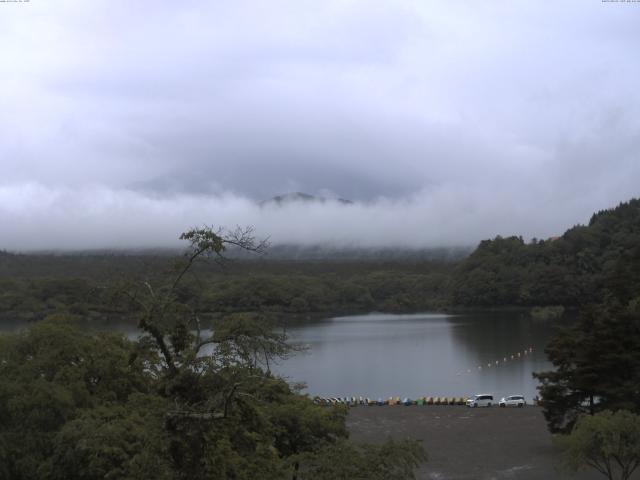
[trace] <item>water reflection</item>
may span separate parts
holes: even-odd
[[[543,351],[557,323],[537,322],[516,313],[466,314],[462,315],[428,314],[396,315],[372,313],[373,314],[336,317],[292,327],[287,331],[295,344],[308,346],[306,352],[298,354],[276,366],[273,370],[293,381],[308,384],[307,392],[313,395],[332,396],[362,395],[375,398],[392,396],[463,396],[475,393],[491,393],[498,397],[511,394],[523,394],[530,400],[536,393],[536,383],[530,374],[534,371],[542,371],[552,368]],[[133,324],[124,322],[116,324],[111,322],[107,325],[87,324],[87,330],[116,330],[133,339],[141,333]],[[22,321],[2,321],[0,331],[17,331],[29,325]],[[511,354],[521,353],[521,357],[511,361]],[[522,351],[531,347],[534,351],[523,356]]]
[[[469,314],[453,316],[442,314],[392,315],[373,314],[334,318],[290,329],[289,334],[294,342],[308,347],[307,353],[297,355],[278,366],[277,371],[291,380],[307,382],[309,394],[328,396],[360,395],[374,397],[395,395],[406,396],[430,395],[434,396],[463,395],[479,392],[493,393],[496,397],[511,394],[525,394],[530,400],[536,393],[536,384],[530,373],[551,368],[543,350],[552,333],[552,324],[538,322],[514,313],[498,314]],[[511,361],[511,355],[519,352],[522,356]],[[533,349],[532,353],[523,354],[524,350]]]

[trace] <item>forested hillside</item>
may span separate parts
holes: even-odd
[[[236,312],[267,312],[291,317],[312,314],[331,314],[377,310],[393,312],[442,309],[448,304],[447,287],[453,263],[433,262],[401,263],[273,262],[254,257],[254,261],[232,261],[221,268],[217,265],[197,264],[181,286],[183,295],[196,298],[198,311],[225,313]],[[165,257],[86,255],[82,256],[66,255],[6,255],[0,259],[0,318],[39,320],[53,313],[72,313],[94,322],[127,317],[121,305],[115,306],[111,299],[112,293],[126,283],[139,283],[161,277],[169,259]]]
[[[640,200],[634,199],[615,208],[595,213],[587,226],[574,226],[558,238],[526,242],[520,237],[503,237],[482,241],[471,255],[459,262],[435,261],[342,262],[338,260],[317,262],[272,260],[254,255],[251,260],[234,260],[221,269],[218,265],[198,264],[184,281],[183,294],[198,298],[198,310],[213,312],[266,312],[296,316],[372,311],[403,312],[464,307],[471,308],[552,306],[576,307],[586,303],[599,303],[613,292],[617,298],[631,299],[640,288]],[[113,307],[110,296],[121,282],[141,282],[162,276],[167,264],[167,256],[98,254],[72,255],[18,255],[5,252],[0,255],[0,318],[39,320],[52,313],[72,313],[91,319],[105,320],[127,313]]]
[[[640,200],[634,199],[609,210],[604,210],[594,214],[587,226],[576,226],[568,230],[559,238],[544,240],[533,240],[528,244],[520,237],[497,238],[481,242],[477,249],[455,269],[450,287],[452,304],[479,307],[509,305],[523,306],[550,305],[576,306],[588,303],[599,303],[612,292],[621,299],[629,299],[638,293],[640,285]]]

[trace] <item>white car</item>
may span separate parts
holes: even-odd
[[[493,400],[493,395],[489,394],[478,394],[469,398],[466,403],[468,407],[491,407],[493,404],[494,398]]]
[[[519,407],[523,407],[526,403],[524,396],[520,395],[512,395],[510,396],[504,397],[500,400],[499,405],[500,407],[515,406]]]

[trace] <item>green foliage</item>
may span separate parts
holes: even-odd
[[[0,432],[0,441],[8,460],[5,464],[7,478],[18,479],[43,478],[43,471],[55,454],[61,430],[84,411],[110,404],[125,404],[132,392],[147,392],[149,384],[141,363],[129,361],[134,346],[124,338],[115,334],[90,336],[75,329],[65,318],[53,317],[40,323],[23,333],[0,336]]]
[[[183,237],[190,245],[173,273],[179,284],[172,293],[177,300],[189,299],[189,307],[205,313],[257,312],[296,315],[378,311],[401,312],[440,309],[452,306],[479,307],[511,306],[528,307],[564,306],[577,307],[589,303],[599,303],[612,295],[629,302],[640,290],[640,200],[635,199],[594,215],[588,226],[575,226],[559,237],[527,243],[520,237],[503,237],[482,241],[470,256],[457,264],[432,262],[408,263],[286,262],[245,259],[234,264],[234,270],[222,274],[199,259],[210,256],[221,263],[226,248],[262,251],[266,245],[254,240],[251,229],[223,232],[204,227],[185,232]],[[125,275],[137,284],[166,280],[166,257],[150,255],[5,255],[0,257],[0,315],[13,319],[39,320],[52,313],[80,314],[84,320],[92,323],[130,317],[132,303],[108,302],[116,281]]]
[[[577,226],[568,230],[560,237],[526,244],[521,237],[499,237],[481,242],[477,249],[454,270],[451,286],[452,304],[481,307],[498,305],[539,306],[559,305],[573,307],[591,303],[600,303],[611,295],[627,300],[636,295],[640,288],[640,199],[634,199],[613,209],[600,212],[593,216],[588,226]]]
[[[415,479],[414,469],[427,460],[427,456],[421,444],[414,440],[394,441],[390,439],[379,445],[359,445],[351,442],[343,441],[331,444],[316,452],[305,454],[300,457],[300,470],[297,478],[313,480],[404,480]]]
[[[447,283],[452,264],[432,261],[383,263],[271,261],[258,257],[233,262],[233,269],[221,270],[215,267],[220,263],[229,264],[222,256],[227,249],[247,248],[260,252],[265,248],[264,243],[253,241],[251,229],[237,230],[227,233],[204,227],[185,232],[184,238],[190,245],[172,271],[174,281],[180,278],[172,293],[175,299],[206,316],[213,313],[259,312],[305,318],[310,314],[331,314],[372,311],[409,311],[430,310],[445,307],[448,297]],[[40,320],[51,313],[69,313],[79,315],[86,324],[101,325],[129,319],[136,306],[133,297],[125,301],[114,292],[130,289],[131,285],[166,285],[168,256],[148,254],[137,255],[88,253],[80,255],[9,255],[0,258],[0,319]],[[204,257],[212,257],[216,262],[203,262]],[[129,285],[123,285],[121,279],[127,277]]]
[[[373,265],[365,269],[361,266],[341,266],[338,272],[316,273],[314,264],[297,264],[290,269],[276,265],[245,262],[222,274],[199,262],[189,266],[194,275],[186,273],[172,293],[174,299],[183,303],[180,311],[173,305],[175,317],[181,312],[187,318],[189,309],[196,309],[205,317],[212,314],[250,312],[292,317],[314,314],[332,314],[348,312],[364,312],[373,310],[395,312],[429,310],[446,307],[447,300],[448,266],[424,265],[422,271],[412,272],[415,266],[401,264],[389,266]],[[64,257],[43,260],[36,257],[30,259],[33,276],[27,280],[15,277],[3,278],[0,268],[0,319],[37,321],[51,314],[60,313],[76,315],[80,322],[100,326],[116,321],[128,321],[139,306],[136,302],[149,294],[138,289],[136,298],[122,299],[122,290],[131,290],[131,285],[159,285],[166,281],[165,267],[155,266],[149,271],[142,267],[127,274],[128,282],[123,285],[121,273],[105,276],[96,273],[83,279],[47,278],[38,276],[48,263],[58,261],[62,270],[68,260]],[[145,259],[132,256],[123,266],[130,269]],[[184,258],[177,262],[173,272],[186,266]],[[91,258],[81,258],[83,265],[91,262]],[[97,257],[92,259],[99,265],[102,260]],[[128,257],[117,258],[120,263]],[[76,268],[77,275],[83,273]],[[153,290],[157,294],[167,293]]]
[[[52,454],[39,470],[43,477],[62,480],[109,479],[113,478],[135,480],[141,478],[171,479],[171,466],[168,461],[167,436],[163,426],[163,417],[158,413],[163,411],[165,403],[152,396],[139,394],[123,405],[101,405],[95,408],[82,410],[74,419],[65,423],[55,436]]]
[[[570,472],[577,472],[586,467],[595,469],[610,480],[616,479],[627,480],[640,464],[640,416],[623,410],[615,412],[604,411],[594,415],[581,417],[576,424],[570,435],[558,437],[555,442],[563,449],[563,467]]]
[[[283,331],[279,331],[276,324],[269,318],[263,315],[251,314],[234,314],[223,317],[217,321],[215,331],[209,342],[216,344],[216,353],[227,361],[246,366],[251,369],[258,368],[263,368],[270,373],[270,365],[274,359],[286,357],[295,349],[286,342],[286,336]]]
[[[230,347],[180,366],[174,374],[163,368],[159,348],[149,348],[144,339],[133,341],[114,335],[83,333],[64,319],[54,318],[42,322],[25,332],[0,336],[0,456],[3,460],[0,478],[21,479],[187,478],[191,479],[262,478],[280,479],[290,475],[299,455],[315,451],[347,437],[344,409],[321,407],[292,390],[287,384],[260,369],[252,358],[238,354],[254,333],[240,320],[239,332],[232,327],[232,318],[220,334]]]
[[[354,448],[354,469],[368,468],[376,456],[384,460],[379,469],[390,477],[410,473],[423,457],[414,445],[402,450],[394,444],[367,449],[346,444],[345,409],[318,406],[269,372],[269,363],[290,353],[285,337],[264,314],[247,313],[202,317],[196,289],[185,280],[202,256],[219,255],[226,245],[258,250],[248,230],[240,230],[225,237],[206,228],[185,233],[182,238],[190,241],[190,249],[166,276],[131,280],[106,293],[107,297],[123,306],[120,313],[136,318],[142,334],[135,342],[118,335],[86,333],[74,326],[81,317],[67,313],[51,315],[24,332],[0,335],[0,478],[13,480],[58,479],[134,479],[143,478],[204,480],[229,479],[282,479],[315,468],[311,456],[338,443],[345,449]],[[345,295],[362,295],[357,288]]]
[[[275,440],[275,446],[280,453],[287,457],[315,450],[324,445],[329,445],[341,438],[346,438],[348,434],[345,425],[346,407],[339,407],[332,409],[319,408],[304,397],[279,394],[279,401],[271,403],[264,410],[266,416],[275,427],[273,433]]]
[[[614,304],[590,307],[584,310],[576,324],[557,333],[545,350],[556,370],[534,374],[541,382],[540,392],[544,402],[544,414],[552,432],[569,432],[576,420],[583,414],[609,409],[613,410],[624,409],[640,413],[640,398],[638,394],[638,379],[640,375],[640,314],[629,307]]]

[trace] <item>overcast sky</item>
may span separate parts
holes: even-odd
[[[558,234],[574,224],[587,222],[592,212],[640,195],[640,3],[593,0],[557,1],[305,1],[66,1],[32,0],[27,3],[0,3],[0,249],[77,248],[172,245],[181,231],[198,224],[251,225],[274,242],[420,246],[467,245],[499,234],[544,237]],[[254,202],[292,191],[354,200],[355,204],[292,205],[282,208],[258,208]]]

